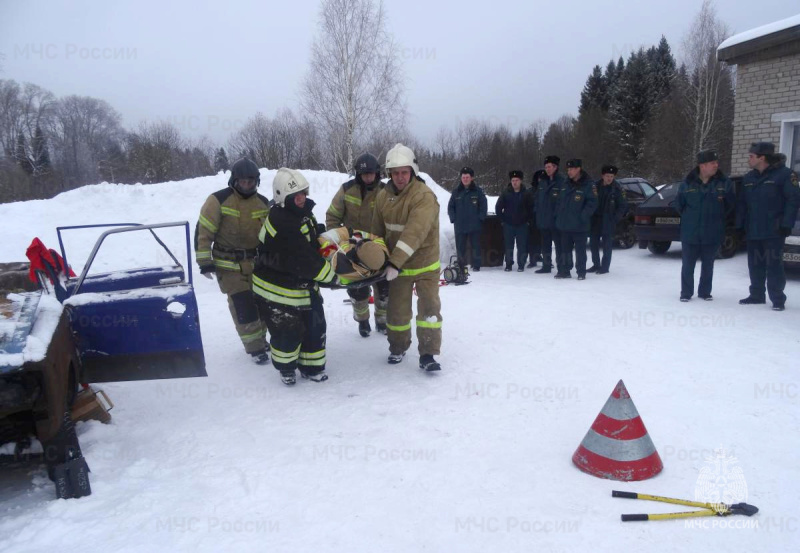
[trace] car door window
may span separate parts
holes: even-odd
[[[626,191],[627,199],[636,201],[639,200],[644,200],[644,196],[639,187],[637,183],[624,183],[623,186]]]

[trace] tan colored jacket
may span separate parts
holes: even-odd
[[[269,211],[269,202],[264,196],[257,194],[244,198],[229,187],[210,195],[202,206],[195,234],[195,254],[197,262],[201,269],[213,265],[217,269],[240,271],[237,260],[237,253],[225,250],[254,250],[259,244],[259,231]],[[240,260],[243,252],[239,252]]]
[[[376,197],[382,186],[380,181],[376,182],[372,190],[366,189],[363,199],[361,195],[361,186],[354,178],[340,186],[331,203],[326,213],[326,230],[343,226],[353,230],[370,231]]]
[[[425,272],[439,269],[439,203],[433,191],[419,177],[414,176],[407,186],[399,193],[390,180],[379,193],[375,202],[375,210],[372,222],[371,233],[384,237],[387,246],[391,252],[389,262],[401,271],[400,276],[411,276]]]

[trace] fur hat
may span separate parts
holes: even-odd
[[[704,150],[697,153],[696,159],[698,164],[709,163],[709,162],[718,161],[719,157],[716,151],[712,149]]]
[[[513,170],[509,172],[509,179],[518,178],[522,180],[524,177],[523,171],[519,170]]]
[[[554,155],[550,155],[545,157],[544,163],[546,164],[551,163],[555,165],[560,165],[560,158]]]
[[[774,156],[775,152],[775,147],[774,143],[768,142],[753,142],[748,152],[754,154],[757,156]]]
[[[566,164],[567,169],[568,168],[582,168],[582,160],[578,158],[573,158],[569,160],[568,160]]]
[[[469,175],[473,177],[474,177],[474,171],[471,167],[465,166],[460,171],[460,175],[468,174]]]
[[[617,166],[610,164],[606,164],[608,165],[603,165],[601,169],[601,173],[602,175],[609,174],[617,175],[619,170]]]

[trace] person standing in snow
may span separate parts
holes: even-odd
[[[487,200],[483,189],[474,182],[474,170],[469,167],[463,167],[460,172],[460,184],[453,190],[448,205],[448,216],[454,227],[458,260],[461,267],[466,267],[467,252],[468,242],[471,247],[471,266],[474,271],[480,271],[481,265],[481,250],[480,243],[482,226],[487,214]]]
[[[246,352],[251,355],[257,364],[262,365],[269,363],[269,347],[266,340],[266,324],[261,320],[252,291],[251,277],[259,243],[258,234],[269,210],[269,200],[256,192],[260,182],[259,168],[251,159],[243,158],[233,164],[227,188],[210,195],[202,206],[195,232],[194,246],[196,259],[202,275],[212,280],[215,274],[220,290],[227,295],[229,309],[237,332]]]
[[[775,144],[768,142],[758,142],[751,145],[748,162],[751,170],[744,176],[742,190],[737,199],[736,227],[746,232],[750,285],[749,296],[738,302],[743,305],[765,303],[765,285],[774,310],[782,312],[785,308],[786,296],[784,292],[786,281],[783,262],[783,249],[786,237],[790,235],[796,220],[800,203],[800,190],[797,173],[785,166],[785,155],[775,153]]]
[[[701,271],[698,289],[698,297],[709,302],[713,299],[711,295],[714,261],[722,242],[725,232],[725,222],[727,217],[735,208],[735,198],[733,186],[729,178],[720,171],[717,152],[713,150],[704,150],[697,153],[697,166],[688,174],[680,185],[673,205],[680,215],[682,258],[680,302],[688,302],[694,294],[694,271],[697,260],[701,259]]]
[[[582,168],[582,161],[576,158],[568,160],[567,164],[568,182],[559,197],[556,216],[556,226],[560,233],[562,244],[562,257],[561,268],[554,277],[558,279],[571,278],[571,270],[573,266],[573,247],[575,251],[575,265],[578,280],[584,280],[586,273],[586,244],[591,222],[591,217],[597,208],[598,198],[597,188],[589,176]]]
[[[282,382],[287,385],[296,384],[296,369],[302,377],[317,382],[327,381],[326,366],[326,320],[319,285],[337,285],[338,279],[331,265],[319,252],[318,234],[320,230],[313,214],[314,201],[308,198],[309,183],[299,171],[280,167],[273,181],[273,205],[259,233],[260,242],[258,262],[253,277],[253,291],[259,299],[259,309],[269,329],[273,365],[280,373]]]
[[[542,261],[542,237],[536,221],[536,197],[538,193],[539,181],[546,175],[545,170],[541,169],[534,172],[531,183],[531,187],[526,190],[528,210],[530,214],[528,240],[528,261],[527,268],[536,268],[539,261]]]
[[[505,272],[511,271],[514,263],[514,246],[516,241],[518,269],[518,273],[524,271],[527,254],[528,222],[530,218],[528,199],[522,182],[524,175],[521,170],[512,170],[509,174],[510,181],[505,191],[497,198],[495,212],[502,222],[505,248]]]
[[[545,163],[544,167],[545,175],[540,178],[535,202],[536,216],[536,224],[541,233],[543,262],[542,268],[535,271],[535,273],[550,273],[552,269],[552,247],[555,243],[555,254],[557,271],[561,272],[562,257],[561,252],[561,237],[555,223],[555,218],[558,201],[562,190],[566,185],[565,177],[559,171],[560,157],[552,155],[545,156]]]
[[[627,212],[627,203],[626,194],[615,178],[619,169],[613,165],[604,165],[601,170],[602,178],[595,183],[598,191],[598,208],[592,216],[590,234],[590,247],[592,258],[592,266],[586,271],[590,273],[605,274],[609,272],[613,248],[613,242],[616,231],[617,224]],[[602,261],[600,254],[600,243],[602,239]]]
[[[326,229],[330,230],[345,226],[352,235],[354,231],[370,232],[377,193],[383,186],[380,180],[380,168],[378,160],[375,156],[367,152],[357,158],[354,165],[355,177],[342,185],[335,195],[326,213]],[[370,286],[354,289],[348,289],[347,292],[352,301],[353,317],[358,322],[359,332],[362,337],[368,337],[371,332],[369,320],[369,310]],[[381,281],[372,285],[375,309],[374,313],[376,328],[380,333],[386,334],[386,313],[389,287],[387,281]]]
[[[418,295],[416,325],[420,368],[429,371],[439,371],[441,367],[434,357],[440,353],[442,334],[441,302],[439,296],[439,203],[434,193],[421,178],[414,151],[399,143],[388,151],[384,167],[391,180],[378,192],[372,224],[372,234],[385,237],[385,242],[391,253],[386,271],[386,280],[390,283],[387,319],[388,338],[390,354],[387,361],[391,364],[401,363],[411,343],[412,300],[415,288]]]

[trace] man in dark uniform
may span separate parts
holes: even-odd
[[[673,205],[681,216],[681,230],[682,260],[680,301],[688,302],[694,294],[694,271],[697,260],[701,259],[701,272],[697,296],[706,301],[712,301],[711,293],[714,261],[724,237],[726,216],[735,210],[735,196],[732,183],[719,169],[718,156],[714,150],[705,150],[697,153],[697,165],[686,177],[679,187],[678,193]]]
[[[786,282],[782,257],[785,238],[789,236],[794,225],[800,205],[800,191],[797,174],[785,166],[785,158],[780,154],[775,155],[775,145],[769,142],[757,142],[750,145],[748,164],[752,170],[745,175],[741,192],[737,199],[736,227],[745,230],[747,242],[750,294],[738,303],[745,305],[765,303],[765,285],[775,311],[784,311],[786,297],[784,290]]]
[[[592,266],[586,271],[590,273],[605,274],[609,272],[613,248],[613,243],[617,224],[627,211],[627,202],[625,192],[615,178],[619,169],[613,165],[604,165],[601,170],[602,178],[595,183],[598,191],[598,207],[592,217],[590,236],[590,246],[592,258]],[[600,243],[602,239],[602,262],[600,255]]]
[[[514,246],[516,241],[517,252],[518,272],[523,272],[527,255],[528,221],[530,217],[523,181],[524,173],[519,170],[511,170],[509,174],[510,182],[507,188],[498,198],[495,208],[495,213],[501,220],[503,228],[505,251],[505,272],[511,271],[514,263]]]
[[[536,196],[538,192],[539,182],[546,173],[542,168],[535,172],[532,178],[531,187],[526,191],[528,208],[531,215],[529,223],[528,248],[528,268],[535,268],[542,259],[541,250],[542,252],[542,242],[541,233],[536,223],[536,214],[535,210]]]
[[[561,273],[561,246],[560,233],[556,227],[555,219],[557,204],[562,190],[566,185],[566,178],[558,171],[560,160],[559,156],[546,156],[544,168],[545,175],[540,178],[535,204],[536,214],[536,224],[541,234],[542,247],[541,251],[543,259],[542,268],[535,271],[535,273],[550,273],[552,268],[552,245],[555,244],[555,253],[557,270]]]
[[[287,385],[295,385],[298,368],[302,377],[317,382],[327,381],[326,367],[326,320],[319,285],[336,285],[339,281],[330,263],[319,253],[318,226],[313,214],[314,201],[308,199],[309,183],[299,171],[280,167],[273,181],[273,198],[275,203],[264,222],[259,235],[260,253],[252,279],[252,287],[259,300],[259,310],[269,329],[273,365],[280,373],[282,382]]]
[[[560,233],[562,242],[561,251],[562,257],[561,268],[554,277],[558,279],[571,278],[571,270],[573,266],[572,250],[575,249],[575,266],[579,280],[584,280],[586,273],[586,244],[591,222],[591,218],[597,207],[597,197],[598,193],[594,183],[586,172],[582,168],[582,161],[578,159],[572,159],[567,162],[568,182],[561,192],[558,202],[556,217],[556,226]]]
[[[469,167],[463,167],[460,173],[460,184],[453,190],[448,206],[448,213],[450,220],[454,225],[454,229],[458,259],[461,266],[466,267],[468,242],[471,247],[471,264],[473,271],[480,271],[481,265],[481,254],[480,241],[483,222],[487,214],[487,201],[484,191],[474,181],[474,170]]]

